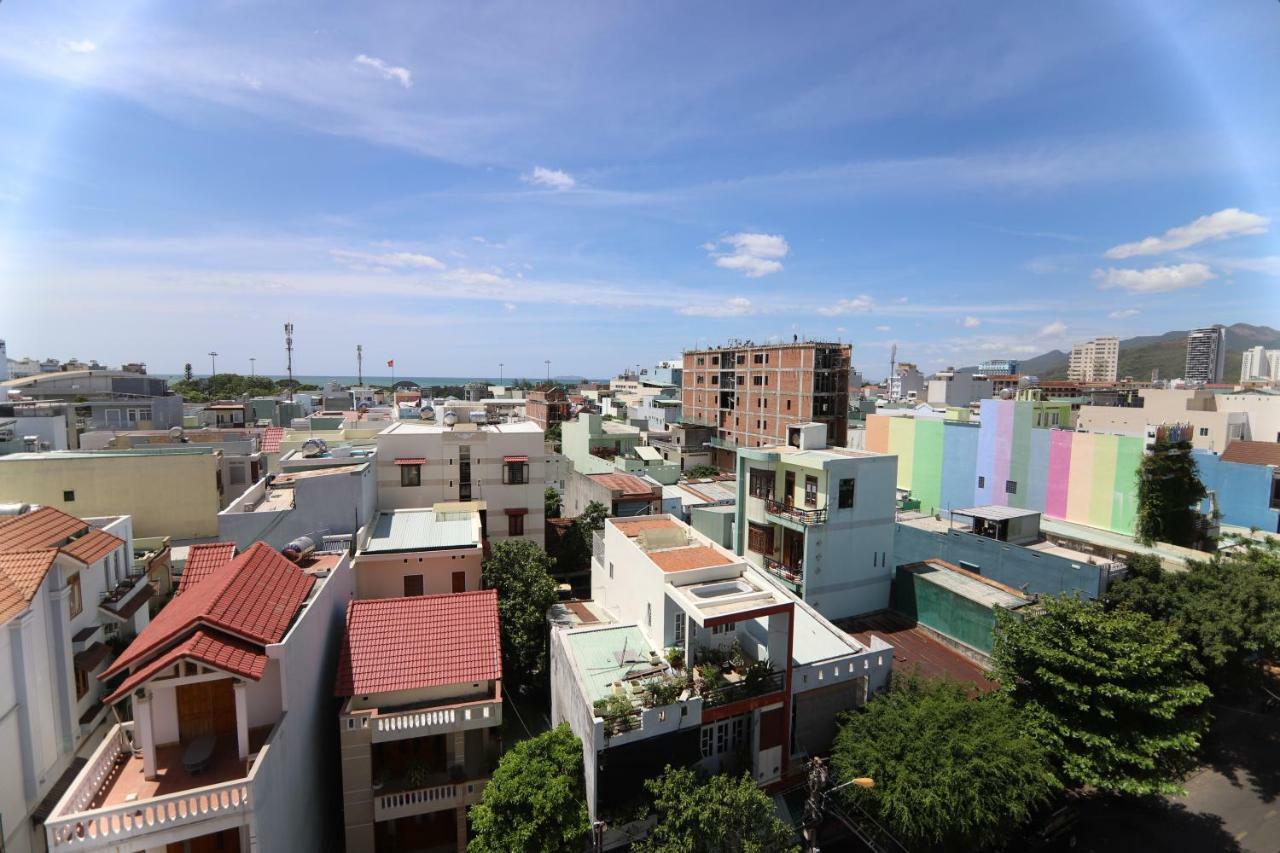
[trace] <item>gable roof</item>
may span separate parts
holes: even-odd
[[[262,433],[260,450],[264,453],[273,453],[279,451],[281,442],[284,436],[286,431],[284,427],[267,427]]]
[[[255,680],[260,680],[269,660],[260,648],[248,643],[213,632],[196,630],[189,638],[130,674],[103,700],[104,704],[112,704],[155,675],[181,660],[188,659],[203,663],[221,670]]]
[[[1245,441],[1236,440],[1229,443],[1227,447],[1220,456],[1221,461],[1249,464],[1280,467],[1280,444],[1273,442]]]
[[[236,546],[234,542],[197,543],[190,546],[179,584],[178,594],[185,592],[206,578],[214,571],[232,560],[235,556]]]
[[[81,519],[51,507],[42,507],[37,510],[0,521],[0,624],[27,608],[60,552],[86,565],[90,565],[124,544],[124,540],[108,532],[94,528]]]
[[[22,611],[29,605],[41,583],[52,566],[58,553],[55,548],[46,550],[0,554],[0,623],[5,622]]]
[[[216,569],[192,591],[173,598],[99,678],[108,677],[128,667],[139,665],[197,628],[213,629],[260,646],[272,644],[281,640],[313,586],[314,578],[265,543],[258,542],[226,564]]]
[[[502,675],[496,590],[412,597],[350,601],[347,609],[347,628],[340,650],[335,692],[339,697],[499,679]]]

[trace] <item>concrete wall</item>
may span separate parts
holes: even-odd
[[[551,724],[568,723],[572,731],[581,740],[584,769],[585,794],[590,818],[594,821],[597,817],[598,752],[602,749],[604,740],[602,724],[596,722],[593,711],[579,690],[574,672],[571,654],[560,630],[552,629],[550,643]]]
[[[896,572],[895,589],[895,608],[911,619],[986,655],[991,655],[996,617],[992,608],[984,606],[931,581],[928,576],[900,569]]]
[[[242,509],[259,500],[265,488],[265,479],[258,482],[218,515],[218,535],[221,540],[236,542],[240,551],[257,541],[264,541],[278,549],[283,547],[296,537],[325,530],[332,534],[353,534],[370,522],[376,513],[377,493],[376,473],[373,464],[343,467],[342,473],[332,473],[321,477],[301,478],[295,482],[294,508],[271,512],[246,512]]]
[[[52,506],[77,516],[132,515],[135,535],[144,537],[169,535],[175,540],[218,535],[219,494],[217,490],[217,456],[203,453],[150,455],[131,455],[68,453],[10,455],[0,460],[0,502],[23,502]],[[74,500],[64,500],[64,491],[74,492]]]
[[[1193,458],[1196,462],[1201,480],[1207,489],[1216,493],[1223,523],[1249,528],[1256,527],[1262,531],[1280,532],[1280,510],[1270,507],[1271,486],[1278,470],[1267,466],[1225,462],[1216,454],[1193,450]],[[1211,507],[1206,499],[1202,508],[1206,513]]]
[[[404,577],[412,575],[422,575],[424,595],[447,594],[453,591],[452,574],[459,571],[465,574],[467,591],[480,590],[482,553],[479,547],[438,551],[382,555],[369,554],[357,556],[355,569],[357,597],[363,599],[404,597]]]

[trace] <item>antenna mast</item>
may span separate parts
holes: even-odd
[[[363,388],[362,369],[362,345],[357,344],[356,350],[358,370],[358,380],[357,385]]]
[[[293,337],[294,326],[290,321],[284,324],[285,339],[287,358],[287,368],[288,378],[291,388],[293,384],[292,359]]]

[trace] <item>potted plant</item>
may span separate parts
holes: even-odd
[[[415,760],[405,769],[404,778],[407,788],[412,789],[417,789],[426,787],[429,780],[429,771],[425,763],[420,760]]]
[[[682,649],[673,646],[666,650],[666,659],[673,669],[679,671],[684,669],[684,653]]]

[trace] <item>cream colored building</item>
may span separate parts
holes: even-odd
[[[474,591],[481,589],[481,567],[484,545],[479,502],[441,503],[430,509],[403,509],[379,513],[365,529],[355,561],[356,588],[359,599],[405,597]]]
[[[1249,440],[1251,415],[1245,402],[1223,402],[1234,395],[1216,395],[1209,391],[1188,389],[1139,389],[1142,407],[1081,406],[1077,416],[1076,431],[1137,436],[1147,435],[1149,429],[1167,424],[1189,424],[1192,428],[1192,444],[1195,449],[1222,452],[1231,440]],[[1271,398],[1280,404],[1280,397],[1272,398],[1262,395],[1238,395],[1256,397],[1259,424],[1276,422],[1280,409],[1265,402]],[[1271,440],[1263,436],[1256,440]]]
[[[493,541],[522,537],[543,546],[545,521],[544,498],[547,453],[543,431],[531,422],[489,424],[458,421],[450,425],[403,421],[391,425],[377,435],[378,509],[383,510],[429,508],[440,502],[483,501],[484,535]]]
[[[90,452],[70,451],[13,454],[0,457],[0,503],[17,502],[51,506],[81,517],[115,515],[131,515],[134,534],[141,537],[168,536],[175,540],[216,536],[223,491],[221,450],[183,447]]]
[[[1117,379],[1118,365],[1119,337],[1101,337],[1089,341],[1074,344],[1069,358],[1068,377],[1072,382],[1113,382]]]

